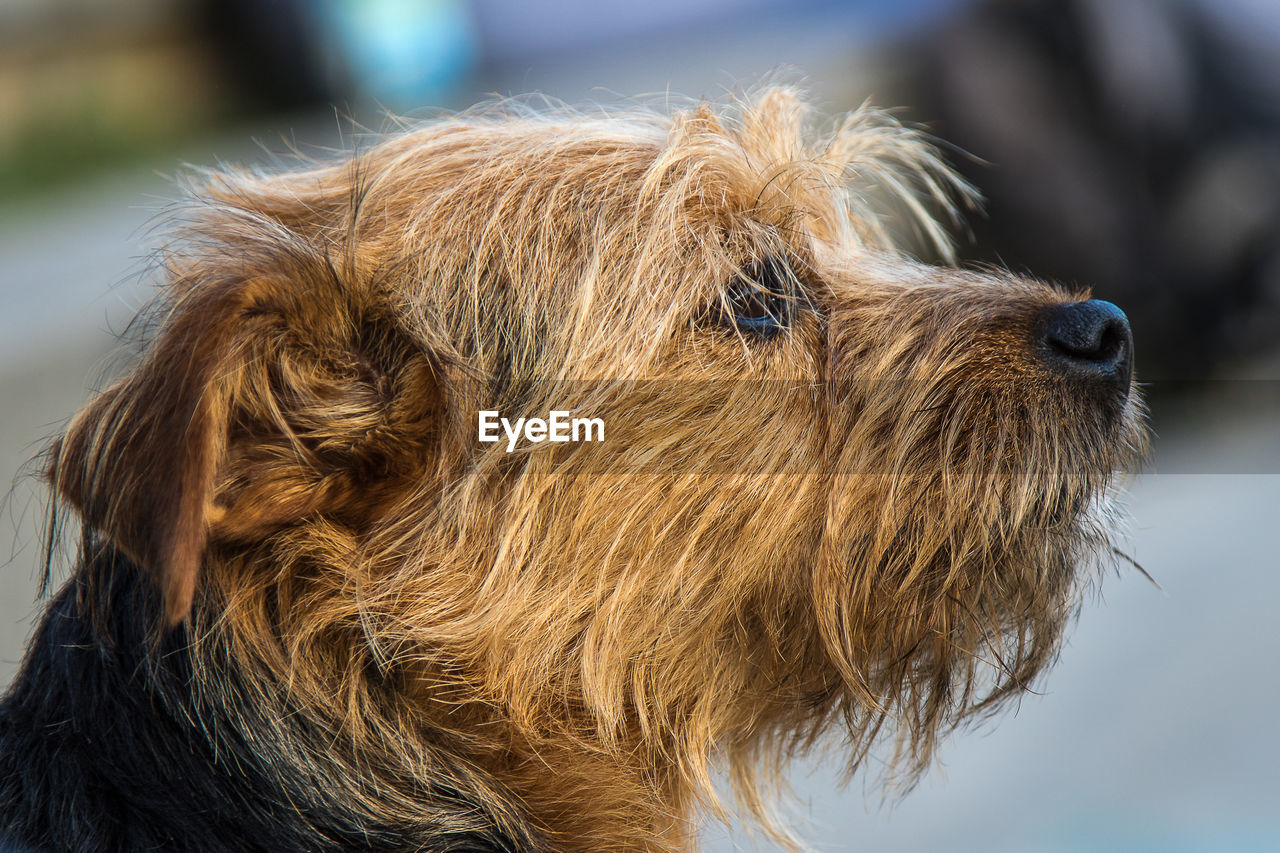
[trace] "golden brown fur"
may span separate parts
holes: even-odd
[[[852,765],[882,742],[907,778],[928,764],[942,732],[1024,690],[1052,659],[1092,561],[1110,553],[1111,478],[1144,444],[1139,402],[1084,397],[1039,362],[1027,340],[1041,310],[1080,296],[1012,274],[919,265],[896,249],[890,234],[910,222],[945,253],[947,240],[930,211],[965,193],[917,134],[868,109],[822,132],[795,91],[776,87],[728,107],[591,116],[500,107],[435,121],[387,139],[339,163],[281,175],[227,171],[203,176],[167,256],[166,314],[156,340],[134,370],[79,413],[50,460],[59,494],[158,580],[170,625],[188,619],[205,681],[226,656],[280,680],[289,698],[356,759],[412,779],[435,749],[483,772],[556,847],[567,850],[683,849],[694,844],[697,810],[719,813],[712,768],[723,759],[745,809],[781,838],[769,789],[787,760],[829,729],[845,731]],[[786,260],[795,320],[782,335],[757,340],[724,322],[727,286],[767,259]],[[534,417],[559,408],[604,418],[607,441],[595,444],[478,444],[479,409]]]

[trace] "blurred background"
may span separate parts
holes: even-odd
[[[802,762],[794,769],[794,814],[818,850],[932,851],[1280,851],[1280,270],[1280,5],[1271,0],[846,0],[651,0],[638,4],[580,0],[0,0],[0,476],[13,477],[106,375],[121,332],[154,286],[142,272],[156,221],[186,164],[270,163],[282,152],[344,146],[357,128],[386,129],[388,112],[420,116],[424,108],[461,108],[488,96],[539,92],[573,103],[615,103],[633,95],[717,96],[779,70],[807,84],[826,111],[850,110],[868,98],[930,128],[988,201],[960,246],[966,263],[995,262],[1094,290],[1130,313],[1157,438],[1150,463],[1132,479],[1130,552],[1160,583],[1158,590],[1131,568],[1108,575],[1088,602],[1051,678],[997,724],[953,737],[939,767],[906,799],[888,804],[859,778],[842,789],[838,763]],[[38,606],[40,486],[17,476],[0,527],[0,685],[11,679]],[[708,825],[703,840],[711,851],[771,849],[763,842]]]

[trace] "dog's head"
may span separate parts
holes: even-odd
[[[441,120],[382,142],[343,164],[276,176],[236,173],[207,176],[168,259],[168,306],[156,339],[137,367],[76,417],[52,458],[56,488],[97,532],[157,578],[169,626],[196,607],[326,691],[387,678],[422,704],[478,702],[527,732],[558,732],[620,755],[669,762],[682,782],[706,792],[705,755],[719,745],[745,768],[767,747],[795,748],[842,715],[859,757],[887,720],[900,735],[900,759],[918,767],[946,726],[1024,687],[1051,660],[1090,559],[1107,551],[1111,480],[1144,443],[1126,323],[1114,308],[1020,276],[920,265],[895,249],[892,234],[911,224],[945,252],[945,236],[927,209],[964,193],[919,135],[866,109],[821,132],[794,92],[772,88],[739,108],[604,117],[495,110]],[[479,439],[481,411],[513,422],[559,411],[603,421],[602,440]]]

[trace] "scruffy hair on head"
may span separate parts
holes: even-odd
[[[138,365],[77,415],[49,459],[57,494],[83,517],[87,550],[118,548],[153,578],[163,603],[157,629],[186,625],[200,695],[245,689],[298,742],[342,753],[365,811],[393,825],[412,816],[410,781],[432,776],[441,754],[479,775],[470,794],[527,819],[558,850],[678,849],[692,844],[696,808],[724,816],[711,767],[723,758],[743,809],[782,842],[795,843],[770,806],[785,762],[833,729],[844,733],[852,769],[882,740],[889,768],[909,781],[930,763],[941,734],[1022,694],[1051,661],[1094,562],[1111,554],[1113,474],[1142,452],[1141,406],[1131,389],[1082,389],[1047,367],[1031,341],[1046,309],[1085,296],[1009,273],[928,266],[908,258],[895,241],[912,228],[949,259],[944,220],[970,196],[920,133],[867,106],[824,128],[797,90],[775,86],[726,105],[592,114],[501,104],[411,127],[338,161],[281,174],[228,170],[200,175],[164,255],[167,285],[159,332]],[[595,443],[477,443],[478,411],[525,417],[563,409],[603,419],[607,440]]]

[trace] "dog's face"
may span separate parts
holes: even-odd
[[[1139,453],[1145,438],[1131,380],[1128,328],[1104,307],[1027,278],[921,265],[897,252],[889,235],[895,211],[941,242],[923,202],[946,200],[952,179],[916,135],[873,113],[857,116],[825,135],[811,133],[801,101],[775,88],[729,117],[703,107],[672,118],[462,117],[383,142],[345,165],[277,177],[215,175],[202,187],[193,225],[172,247],[169,314],[144,362],[80,414],[60,446],[53,471],[60,491],[99,531],[159,578],[170,625],[192,608],[333,696],[378,673],[422,705],[479,703],[526,732],[558,732],[607,752],[670,757],[682,779],[699,788],[713,745],[748,763],[764,745],[794,747],[843,714],[859,754],[888,718],[909,764],[928,757],[937,731],[1028,683],[1051,659],[1091,555],[1108,549],[1110,477]],[[603,441],[478,440],[481,411],[514,420],[562,411],[603,421]]]

